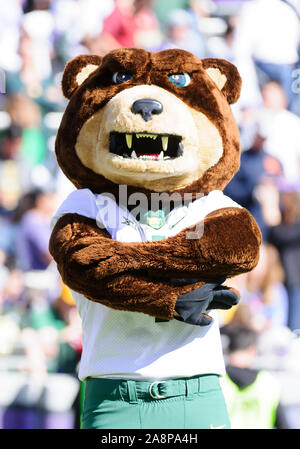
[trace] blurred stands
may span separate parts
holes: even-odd
[[[81,348],[81,332],[78,314],[66,288],[62,285],[47,249],[51,217],[57,206],[73,188],[57,166],[54,151],[55,136],[66,104],[59,87],[65,62],[78,54],[95,53],[102,55],[116,47],[133,45],[156,51],[164,48],[179,47],[195,53],[200,57],[218,57],[230,60],[238,66],[243,78],[242,98],[232,109],[240,128],[243,152],[241,169],[225,192],[252,212],[262,228],[264,239],[260,263],[253,273],[233,279],[230,283],[241,291],[241,305],[235,310],[220,314],[221,328],[231,323],[246,325],[258,331],[258,350],[253,367],[271,371],[279,380],[282,390],[282,403],[286,410],[290,428],[300,428],[300,235],[298,231],[300,220],[300,143],[300,61],[299,54],[300,0],[155,0],[10,0],[0,0],[0,66],[1,70],[0,117],[0,380],[0,428],[71,428],[79,426],[79,384],[77,370]],[[227,341],[224,333],[224,351],[226,356]]]

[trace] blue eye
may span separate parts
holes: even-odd
[[[180,73],[176,74],[172,74],[168,76],[169,81],[175,85],[179,87],[183,87],[187,86],[190,82],[191,81],[190,77],[188,73]]]
[[[125,82],[129,80],[133,77],[133,75],[128,73],[122,72],[116,72],[113,74],[112,81],[116,84],[120,84]]]

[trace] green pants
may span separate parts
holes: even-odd
[[[217,375],[204,375],[185,379],[171,380],[164,382],[153,382],[88,378],[85,387],[84,407],[82,417],[82,429],[201,429],[230,428],[227,410]]]

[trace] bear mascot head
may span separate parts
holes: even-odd
[[[78,188],[88,188],[97,193],[108,191],[116,192],[116,185],[123,184],[139,189],[158,192],[200,192],[205,194],[215,189],[222,190],[239,168],[239,133],[229,105],[237,100],[240,94],[241,80],[236,68],[227,61],[215,59],[200,60],[184,50],[167,50],[152,54],[140,49],[117,49],[103,57],[86,55],[77,57],[67,64],[62,81],[63,94],[70,100],[57,136],[56,151],[59,164],[65,173]]]
[[[240,156],[239,132],[230,105],[238,100],[241,87],[241,79],[235,66],[225,60],[210,58],[201,60],[187,51],[176,49],[153,52],[137,49],[115,49],[103,57],[92,55],[79,56],[66,65],[62,81],[63,94],[69,101],[57,134],[56,147],[57,160],[64,173],[79,190],[73,194],[68,206],[60,209],[50,242],[50,250],[67,285],[87,298],[115,309],[140,312],[163,319],[173,320],[177,299],[218,279],[224,279],[250,270],[257,264],[261,233],[250,213],[225,196],[222,191],[239,168]],[[120,207],[120,189],[126,187],[126,198],[138,194],[150,199],[153,194],[163,195],[162,207],[148,204],[147,221],[130,217],[130,207]],[[103,226],[98,226],[99,200],[103,195],[110,198],[112,210],[123,213],[123,222],[115,226],[124,231],[121,238],[111,230],[104,218],[100,220]],[[230,307],[229,303],[223,307],[221,299],[215,301],[214,308]],[[190,199],[188,205],[177,206],[186,196]],[[164,205],[173,203],[166,216]],[[131,231],[137,233],[137,238],[127,238]]]

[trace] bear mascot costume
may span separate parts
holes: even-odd
[[[221,192],[239,168],[240,154],[239,132],[230,107],[240,97],[241,79],[235,66],[225,60],[210,58],[200,60],[191,53],[178,49],[150,52],[140,49],[123,48],[114,50],[103,57],[92,55],[77,56],[66,65],[62,81],[63,94],[69,100],[56,138],[56,154],[59,166],[76,188],[61,205],[54,218],[49,248],[63,280],[71,289],[82,319],[83,347],[79,377],[85,384],[85,393],[82,428],[158,428],[170,429],[229,428],[230,424],[219,381],[225,370],[216,309],[227,309],[238,303],[239,293],[223,284],[226,279],[251,270],[258,262],[261,235],[256,222],[248,212]]]

